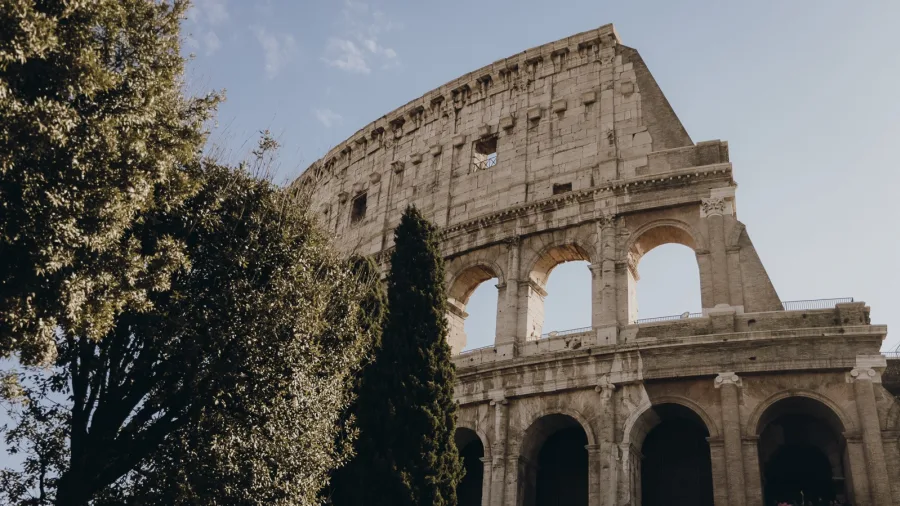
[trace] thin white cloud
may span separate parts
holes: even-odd
[[[321,109],[315,109],[314,112],[317,119],[325,128],[330,128],[341,123],[343,119],[342,116],[327,108]]]
[[[229,19],[229,15],[226,3],[226,0],[193,0],[192,7],[188,15],[189,19],[196,21],[203,22],[213,26],[222,24]]]
[[[380,35],[394,29],[396,25],[388,19],[383,12],[371,9],[368,4],[360,1],[345,0],[339,27],[339,33],[328,40],[323,59],[328,65],[352,73],[369,74],[373,67],[388,68],[399,64],[399,58],[395,49],[384,46],[380,41]]]
[[[187,21],[189,33],[186,38],[188,46],[197,50],[203,50],[206,55],[212,55],[221,48],[221,41],[212,27],[224,25],[229,19],[229,15],[226,0],[195,0],[187,14]]]
[[[292,34],[273,33],[260,26],[252,26],[251,28],[254,32],[258,41],[262,47],[264,55],[265,67],[266,76],[270,79],[276,77],[285,66],[290,63],[297,51],[297,46],[294,38]]]
[[[369,74],[371,70],[366,62],[365,55],[354,42],[346,39],[333,38],[329,40],[326,50],[326,54],[323,59],[328,65],[353,73]]]

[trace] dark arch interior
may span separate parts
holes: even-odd
[[[840,422],[831,410],[819,402],[809,398],[795,397],[777,402],[768,409],[762,418],[759,445],[759,458],[765,499],[767,504],[779,501],[810,501],[814,504],[847,499],[844,478],[846,453]]]
[[[642,448],[643,459],[641,463],[641,490],[643,506],[713,506],[712,470],[709,445],[707,439],[709,433],[701,418],[687,407],[671,404],[663,404],[652,409],[660,422],[651,429],[644,440]]]
[[[570,506],[587,505],[588,493],[588,460],[586,447],[587,441],[584,431],[579,427],[570,427],[556,432],[548,438],[541,449],[538,460],[538,470],[536,484],[536,506]]]
[[[456,434],[456,441],[465,472],[463,478],[457,486],[457,505],[462,506],[481,506],[483,478],[483,464],[481,460],[484,456],[484,447],[476,433],[472,430],[459,428]]]
[[[526,445],[523,449],[525,485],[525,499],[524,506],[588,506],[588,456],[586,446],[588,442],[586,434],[580,424],[572,418],[564,415],[549,415],[537,421],[528,431]]]

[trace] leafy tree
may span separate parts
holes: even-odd
[[[385,320],[381,347],[373,364],[364,370],[357,410],[359,428],[358,453],[345,470],[338,471],[331,501],[337,506],[366,505],[412,506],[417,505],[452,506],[456,504],[456,488],[463,471],[454,440],[456,405],[452,397],[455,372],[447,342],[446,297],[444,286],[444,270],[435,229],[414,207],[408,207],[395,232],[395,249],[391,257],[391,268],[388,278],[388,313]]]
[[[346,460],[353,432],[339,423],[346,411],[355,374],[372,341],[363,307],[371,287],[331,252],[326,236],[316,229],[301,197],[242,172],[207,164],[198,192],[177,208],[153,210],[129,230],[129,238],[145,245],[169,236],[183,243],[187,260],[173,275],[168,288],[149,292],[150,309],[122,311],[110,332],[97,341],[65,327],[55,337],[60,353],[51,373],[18,382],[30,402],[19,410],[18,424],[5,438],[24,450],[29,460],[21,471],[2,475],[14,493],[10,504],[163,504],[313,505],[331,470]],[[36,452],[36,433],[59,434],[69,447]]]
[[[149,211],[169,211],[198,189],[190,170],[204,142],[204,122],[210,118],[220,97],[214,94],[188,99],[182,92],[183,59],[179,48],[179,31],[187,0],[5,0],[0,3],[0,154],[0,299],[0,358],[18,350],[20,360],[31,363],[52,361],[55,350],[54,330],[59,324],[84,337],[96,339],[110,332],[119,311],[148,309],[152,292],[167,287],[171,273],[184,265],[184,245],[171,238],[160,237],[150,246],[127,238],[129,229]]]

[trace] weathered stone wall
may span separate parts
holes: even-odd
[[[450,344],[456,355],[460,442],[479,440],[483,447],[483,506],[533,506],[540,469],[537,463],[542,446],[559,430],[582,429],[587,443],[588,505],[641,505],[645,438],[662,424],[688,423],[705,434],[715,505],[763,506],[766,465],[784,442],[786,424],[810,419],[808,430],[793,433],[825,454],[835,487],[856,505],[900,505],[900,402],[881,384],[892,380],[878,351],[887,329],[869,322],[869,310],[863,302],[818,303],[798,310],[785,310],[736,210],[734,177],[725,141],[693,142],[636,50],[622,45],[611,24],[501,60],[453,81],[371,123],[310,167],[296,183],[313,193],[313,208],[343,251],[377,255],[386,269],[394,229],[406,205],[414,204],[441,228],[449,301]],[[635,299],[642,255],[667,242],[681,244],[696,252],[703,313],[661,321],[641,321]],[[545,335],[543,315],[548,276],[559,263],[578,260],[590,263],[592,327]],[[476,286],[496,277],[498,294],[496,334],[493,346],[464,353],[466,306]],[[484,164],[484,147],[496,145],[496,164]]]

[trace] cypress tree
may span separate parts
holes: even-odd
[[[455,421],[457,408],[453,398],[455,372],[447,339],[446,294],[444,287],[444,269],[435,228],[413,207],[408,206],[395,232],[395,244],[387,286],[388,309],[383,328],[381,348],[373,363],[364,371],[358,402],[357,416],[360,433],[357,456],[337,478],[332,499],[334,505],[415,506],[456,506],[456,486],[464,473],[454,441]]]

